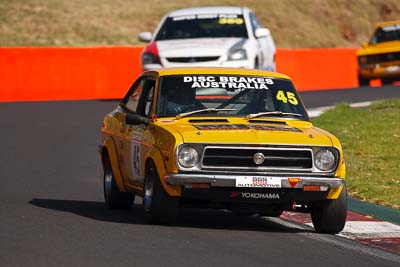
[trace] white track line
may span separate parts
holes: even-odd
[[[323,106],[325,107],[320,107],[308,109],[307,111],[310,117],[312,118],[320,116],[322,114],[328,110],[332,109],[336,106]],[[362,102],[354,103],[350,104],[350,107],[357,108],[370,106],[372,102],[370,101],[366,101],[368,102]]]

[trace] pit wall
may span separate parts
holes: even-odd
[[[141,73],[140,62],[140,54],[143,48],[142,46],[124,47],[110,47],[71,48],[55,47],[0,47],[0,102],[63,100],[113,99],[122,97],[136,78]],[[292,78],[299,91],[358,87],[356,48],[330,49],[277,49],[276,60],[277,71],[286,74]]]

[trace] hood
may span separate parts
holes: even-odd
[[[240,38],[199,38],[197,39],[185,39],[179,40],[157,41],[157,46],[160,57],[191,57],[198,56],[196,57],[207,56],[220,56],[225,55],[230,48],[239,43],[244,43],[246,39]]]
[[[400,52],[400,39],[399,41],[395,41],[376,43],[378,44],[369,45],[364,48],[360,48],[357,52],[358,57],[359,56],[375,54],[389,53],[394,52]]]
[[[240,123],[187,123],[171,122],[168,126],[181,135],[185,143],[243,144],[260,144],[283,145],[292,145],[311,146],[315,145],[322,146],[332,146],[332,141],[328,133],[312,126],[312,124],[307,122],[301,122],[287,123],[283,122],[263,123],[250,123],[241,121]]]

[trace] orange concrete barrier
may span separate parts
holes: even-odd
[[[90,99],[105,99],[120,98],[124,95],[141,71],[140,64],[140,54],[143,47],[107,47],[85,48],[45,48],[41,47],[13,48],[0,47],[0,102],[11,101],[73,100]],[[355,49],[278,49],[276,57],[277,70],[290,76],[299,90],[308,90],[357,87],[357,63]]]
[[[325,49],[278,49],[276,56],[277,71],[286,74],[293,79],[295,85],[300,91],[305,90],[344,88],[358,87],[358,80],[357,76],[358,68],[356,53],[356,48],[329,48]]]
[[[140,53],[143,47],[101,47],[97,48],[0,48],[0,101],[25,101],[58,100],[101,99],[118,98],[124,95],[141,71],[140,64]]]

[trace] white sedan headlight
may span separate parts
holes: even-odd
[[[336,167],[337,163],[337,158],[336,153],[332,150],[327,148],[323,148],[316,151],[314,157],[314,163],[316,168],[321,171],[331,171]]]
[[[196,149],[190,146],[184,146],[182,147],[181,147],[178,153],[178,162],[182,167],[187,168],[191,168],[195,167],[198,162],[199,158],[199,155]]]
[[[236,49],[238,50],[233,50],[229,52],[228,56],[228,60],[230,61],[241,60],[246,60],[247,58],[247,54],[245,49]]]

